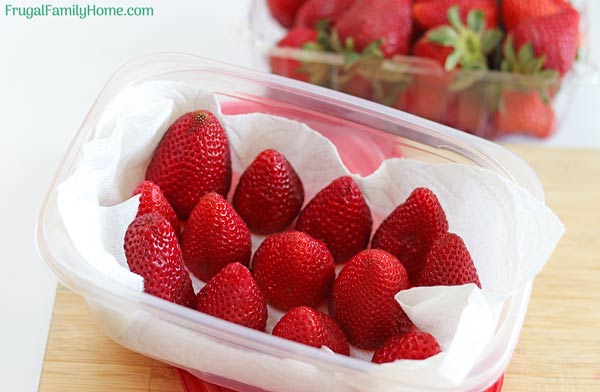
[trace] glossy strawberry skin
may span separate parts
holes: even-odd
[[[186,219],[201,197],[210,192],[216,192],[226,197],[229,191],[231,183],[231,159],[228,139],[223,127],[212,113],[204,110],[199,110],[184,114],[170,126],[155,151],[146,173],[146,179],[154,182],[161,188],[165,196],[181,219]]]
[[[349,355],[349,346],[344,334],[340,328],[330,316],[306,306],[294,307],[284,315],[275,326],[272,335],[301,343],[318,348],[325,346],[337,353],[345,355]]]
[[[324,242],[330,250],[336,262],[344,262],[354,255],[367,247],[372,228],[372,219],[370,210],[362,193],[352,178],[348,176],[344,176],[333,181],[326,187],[316,194],[300,213],[296,226],[296,230],[304,232]]]
[[[315,306],[321,302],[328,296],[335,277],[335,264],[332,256],[325,244],[302,232],[286,232],[273,235],[264,240],[255,253],[252,262],[254,276],[257,282],[264,292],[269,304],[282,310],[287,310],[300,305]]]
[[[384,40],[380,47],[385,58],[408,53],[412,30],[412,21],[410,0],[357,0],[354,5],[338,18],[334,27],[343,43],[349,38],[354,39],[355,49],[360,52],[369,45],[380,39]]]
[[[137,186],[132,195],[140,195],[137,217],[148,213],[155,212],[165,217],[172,226],[179,238],[182,231],[181,224],[175,212],[163,194],[159,186],[150,181],[144,181]]]
[[[340,354],[346,355],[350,355],[349,350],[349,346],[348,341],[344,333],[340,327],[334,319],[328,315],[324,313],[320,312],[322,316],[322,320],[328,337],[328,341],[326,345],[333,351]]]
[[[329,304],[329,312],[332,317],[340,326],[345,333],[349,342],[363,349],[375,349],[390,337],[407,332],[412,324],[394,297],[399,291],[410,288],[406,271],[400,262],[392,255],[382,250],[371,249],[361,252],[348,261],[334,282]]]
[[[271,148],[260,153],[241,176],[233,197],[232,204],[252,232],[259,234],[270,234],[281,231],[290,225],[297,215],[304,201],[304,191],[302,183],[297,173],[284,156]]]
[[[295,26],[301,26],[315,28],[318,23],[322,21],[326,21],[333,25],[339,17],[353,5],[357,0],[329,0],[325,1],[321,0],[307,0],[299,9],[296,17]]]
[[[378,364],[392,362],[403,359],[416,360],[423,360],[439,353],[442,351],[436,339],[431,335],[425,332],[409,332],[403,335],[391,337],[379,348],[375,352],[371,361]]]
[[[200,199],[190,216],[183,235],[182,244],[183,257],[189,270],[201,280],[206,282],[218,273],[222,268],[231,263],[237,262],[248,266],[251,254],[251,233],[241,218],[223,197],[217,193],[211,192]]]
[[[502,105],[495,114],[495,125],[500,131],[511,134],[517,133],[521,134],[525,134],[541,138],[549,137],[552,133],[555,123],[555,117],[553,109],[549,102],[544,102],[539,94],[537,90],[525,91],[512,91],[508,90],[501,93]]]
[[[425,262],[425,258],[436,238],[437,238],[448,230],[448,223],[444,211],[434,193],[427,188],[417,188],[410,195],[405,202],[397,207],[380,225],[373,237],[371,247],[384,250],[397,257],[405,268],[412,284],[417,281]]]
[[[427,256],[425,264],[418,282],[418,286],[443,286],[460,285],[473,283],[481,289],[481,284],[474,264],[470,254],[464,242],[458,235],[451,233],[446,233],[436,240]]]
[[[157,213],[149,213],[135,218],[126,231],[124,242],[124,250],[130,270],[144,278],[144,291],[171,302],[191,308],[195,307],[195,297],[190,277],[185,267],[178,241],[174,230],[170,223],[161,215]]]
[[[248,269],[240,263],[231,263],[225,267],[209,281],[197,294],[197,310],[222,319],[228,321],[260,331],[265,331],[268,313],[265,297]]]
[[[523,21],[538,17],[551,15],[563,12],[573,8],[567,0],[538,0],[534,1],[512,0],[502,0],[502,11],[503,21],[506,28],[509,31],[513,29]]]
[[[274,73],[283,76],[306,82],[310,81],[310,73],[302,71],[302,63],[297,60],[281,57],[270,56],[269,59],[270,70]],[[311,28],[301,27],[296,27],[288,31],[287,35],[277,43],[277,47],[300,49],[306,44],[312,42],[316,42],[318,35],[317,31]]]
[[[495,28],[498,24],[499,13],[496,0],[430,0],[426,1],[421,1],[413,4],[413,15],[416,23],[422,30],[428,30],[448,23],[448,11],[451,6],[459,5],[459,11],[462,21],[466,22],[468,13],[473,10],[479,10],[483,12],[485,24],[486,28]]]
[[[579,43],[579,13],[572,9],[566,11],[556,14],[528,19],[522,22],[509,32],[513,36],[515,48],[518,51],[525,43],[531,43],[536,57],[545,56],[546,60],[543,68],[557,71],[560,75],[564,75],[571,69],[576,57]]]
[[[271,14],[276,21],[286,28],[293,27],[296,16],[299,9],[303,4],[307,0],[267,0],[267,5]]]

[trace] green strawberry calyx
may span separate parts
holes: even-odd
[[[549,88],[558,81],[558,71],[543,68],[546,61],[546,56],[542,56],[536,57],[531,43],[527,43],[521,46],[517,52],[515,49],[512,35],[509,34],[503,46],[503,59],[500,66],[501,71],[519,75],[526,75],[535,76],[535,79],[527,78],[518,81],[521,86],[521,89],[526,90],[533,88],[537,90],[545,104],[549,102],[548,93]]]
[[[554,70],[544,69],[544,65],[546,61],[546,56],[544,55],[536,57],[531,43],[527,43],[521,46],[517,54],[515,50],[514,43],[512,35],[508,35],[503,48],[504,57],[501,63],[501,70],[504,72],[508,72],[526,75],[538,75],[544,77],[555,77],[559,74]]]
[[[445,70],[450,71],[459,66],[463,69],[474,70],[488,70],[488,65],[486,56],[491,53],[502,39],[502,34],[500,30],[496,29],[486,29],[483,12],[479,10],[471,10],[467,16],[467,25],[465,26],[461,20],[458,6],[449,7],[448,14],[448,18],[450,25],[443,26],[430,30],[427,34],[427,39],[431,42],[444,46],[454,48],[454,50],[447,58],[445,64]]]
[[[349,67],[363,59],[371,59],[380,60],[384,58],[380,48],[383,43],[383,39],[378,39],[370,44],[361,51],[357,51],[355,47],[355,42],[353,38],[349,37],[342,42],[338,35],[336,30],[332,29],[328,21],[317,22],[316,29],[318,33],[317,44],[318,46],[327,52],[340,53],[344,56],[344,66]]]

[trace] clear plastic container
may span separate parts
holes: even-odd
[[[481,392],[496,382],[504,372],[517,342],[529,300],[532,281],[507,299],[493,341],[468,376],[458,387],[434,388],[425,379],[414,385],[401,379],[381,377],[377,365],[359,360],[329,353],[226,322],[125,287],[99,273],[77,252],[68,236],[57,209],[56,189],[77,167],[83,143],[92,139],[98,119],[108,102],[128,86],[151,80],[176,80],[185,82],[216,94],[225,113],[261,112],[280,115],[303,121],[332,140],[350,169],[359,173],[368,173],[389,157],[402,156],[429,162],[458,162],[487,168],[496,172],[526,189],[539,200],[543,200],[543,189],[533,171],[521,160],[506,149],[484,140],[391,108],[316,86],[183,54],[161,54],[141,58],[126,65],[116,72],[97,98],[76,135],[53,181],[45,200],[38,223],[37,240],[39,251],[62,283],[84,297],[92,316],[109,337],[129,349],[184,369],[196,377],[239,391],[261,391],[265,381],[282,380],[287,383],[286,365],[306,369],[307,376],[292,386],[282,385],[277,391],[307,391],[324,390],[311,384],[310,374],[326,375],[331,382],[326,389],[338,392],[363,390],[360,386],[368,385],[372,391],[462,391]],[[244,366],[242,358],[249,352],[260,355],[266,362],[279,364],[281,373],[265,373],[241,380],[237,370]],[[204,342],[217,343],[218,349],[187,353],[209,359],[203,368],[186,368],[174,352]],[[210,359],[224,356],[230,361],[230,365],[217,368],[211,366]],[[165,331],[169,331],[169,341],[156,341]]]
[[[581,13],[581,43],[576,64],[573,70],[563,78],[556,77],[552,78],[504,73],[499,71],[478,71],[458,70],[448,73],[434,60],[409,56],[397,56],[392,59],[380,60],[362,60],[350,66],[344,66],[344,55],[335,53],[323,53],[307,50],[277,47],[276,43],[285,35],[285,30],[271,17],[265,0],[254,0],[249,21],[252,40],[257,50],[256,65],[262,69],[316,84],[376,102],[426,118],[487,139],[497,139],[505,135],[522,134],[538,138],[549,138],[564,120],[570,100],[576,86],[585,83],[597,82],[598,73],[589,62],[588,5],[586,0],[572,1]],[[526,117],[523,113],[524,108],[535,116]]]

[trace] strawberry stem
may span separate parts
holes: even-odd
[[[465,26],[461,20],[458,6],[452,6],[448,11],[449,26],[442,26],[429,31],[426,36],[428,40],[440,45],[454,48],[454,50],[448,57],[445,64],[445,70],[450,71],[459,66],[464,69],[475,70],[484,70],[488,69],[487,60],[487,55],[492,52],[503,36],[499,29],[486,30],[483,11],[477,10],[470,11],[467,17],[467,25]]]

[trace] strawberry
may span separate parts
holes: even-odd
[[[270,12],[274,19],[284,27],[289,28],[293,26],[297,13],[299,9],[303,4],[307,0],[267,0],[267,5]]]
[[[451,95],[448,102],[446,120],[447,125],[484,138],[491,139],[497,137],[497,130],[492,127],[491,108],[495,108],[498,104],[492,103],[496,93],[490,89],[486,89],[486,83],[480,83]]]
[[[463,241],[458,235],[451,233],[445,233],[434,242],[427,257],[418,282],[418,286],[457,285],[461,285],[469,283],[475,283],[480,289],[481,286],[475,265],[466,246]]]
[[[344,262],[357,253],[367,247],[372,229],[372,219],[370,210],[359,188],[351,177],[345,176],[332,181],[329,185],[316,194],[301,212],[297,221],[296,229],[324,242],[331,252],[336,262]]]
[[[146,179],[154,182],[161,188],[165,196],[181,219],[186,219],[201,197],[212,191],[219,193],[225,197],[229,191],[231,180],[231,162],[229,144],[225,131],[215,116],[210,112],[203,110],[198,110],[183,115],[172,124],[160,142],[147,169]]]
[[[449,95],[448,89],[454,77],[455,72],[445,72],[441,74],[429,73],[413,75],[413,80],[410,88],[410,93],[408,111],[421,117],[429,119],[433,121],[442,122],[445,116]],[[449,55],[453,52],[452,48],[439,45],[430,41],[425,34],[414,45],[412,55],[419,57],[433,59],[443,67]]]
[[[460,19],[466,24],[468,14],[473,10],[480,10],[483,14],[486,28],[495,28],[498,24],[498,9],[496,0],[429,0],[416,2],[412,7],[413,17],[418,27],[424,30],[428,30],[447,23],[447,14],[450,7],[454,6],[458,6],[460,10]]]
[[[427,188],[417,188],[412,192],[404,203],[399,205],[380,225],[373,237],[371,247],[384,250],[398,258],[406,270],[413,285],[417,280],[425,263],[425,258],[435,240],[449,229],[445,213],[434,193]]]
[[[355,74],[345,80],[339,82],[339,91],[358,97],[366,99],[371,99],[374,95],[373,81],[359,74]]]
[[[500,377],[494,384],[484,391],[485,392],[501,392],[503,389],[504,374],[500,376]]]
[[[252,231],[259,234],[269,234],[281,231],[290,225],[299,212],[304,200],[304,191],[302,183],[297,173],[284,156],[272,149],[267,149],[259,154],[241,176],[233,197],[232,203],[234,207]]]
[[[303,26],[316,28],[318,23],[326,20],[330,25],[334,24],[337,19],[357,1],[355,0],[329,0],[325,1],[321,0],[307,0],[300,8],[296,17],[296,26]]]
[[[329,314],[337,321],[351,343],[362,349],[375,349],[390,337],[407,332],[410,328],[412,323],[393,296],[400,291],[409,288],[409,283],[406,271],[400,262],[392,255],[382,250],[372,249],[360,252],[356,255],[344,266],[334,283],[331,294],[329,305]]]
[[[495,125],[501,131],[508,133],[520,133],[542,138],[550,136],[554,128],[555,122],[554,112],[552,107],[549,103],[544,101],[537,90],[521,91],[520,90],[508,90],[502,91],[501,98],[502,103],[495,116]]]
[[[144,291],[148,293],[169,301],[191,308],[195,307],[195,297],[190,277],[185,268],[183,259],[175,231],[169,222],[160,214],[153,212],[135,218],[127,228],[124,240],[124,249],[128,265],[132,272],[142,276],[144,280]]]
[[[132,195],[134,196],[139,194],[140,196],[138,211],[136,216],[144,215],[148,213],[155,212],[165,217],[172,226],[179,238],[179,236],[182,231],[181,224],[175,212],[163,194],[159,186],[151,181],[144,181],[137,186]]]
[[[372,358],[372,362],[378,364],[392,362],[403,359],[416,360],[422,360],[435,355],[441,352],[441,347],[435,338],[431,335],[425,332],[408,332],[406,334],[389,338],[383,345],[376,350]]]
[[[308,82],[310,81],[311,77],[310,73],[305,69],[303,64],[300,61],[293,59],[271,55],[269,58],[269,63],[271,72],[298,80]],[[277,43],[277,47],[298,49],[302,48],[306,45],[311,43],[316,45],[318,35],[317,31],[311,28],[301,27],[294,27],[293,29],[289,30],[286,36]]]
[[[349,355],[349,350],[348,341],[344,333],[336,321],[331,317],[325,313],[319,312],[322,316],[322,321],[325,327],[328,338],[327,346],[333,351],[345,355]]]
[[[424,34],[414,45],[412,51],[412,55],[418,57],[429,58],[434,60],[444,67],[448,57],[453,51],[453,47],[448,47],[437,44],[429,40],[427,34]]]
[[[349,355],[349,346],[346,338],[343,332],[334,320],[326,314],[305,306],[299,306],[292,309],[282,317],[273,329],[272,335],[276,336],[308,345],[319,348],[325,346],[337,353],[345,355]]]
[[[523,21],[538,17],[551,15],[563,12],[572,8],[571,4],[566,0],[532,0],[528,1],[518,0],[502,0],[502,11],[503,21],[506,29],[510,31]]]
[[[200,199],[190,216],[183,235],[182,244],[183,257],[189,270],[201,280],[206,282],[218,273],[222,268],[231,263],[238,262],[248,266],[251,254],[251,237],[250,232],[242,219],[221,195],[211,192]]]
[[[207,283],[197,294],[197,310],[204,313],[244,326],[261,331],[265,331],[268,313],[267,306],[264,295],[254,280],[249,270],[240,263],[231,263],[225,267],[211,279]]]
[[[556,14],[528,19],[522,22],[509,32],[514,41],[514,46],[517,51],[525,44],[531,44],[536,57],[545,57],[543,68],[549,70],[555,70],[562,76],[571,69],[576,56],[579,42],[579,13],[572,9]]]
[[[504,57],[501,66],[502,71],[513,74],[534,75],[523,80],[533,81],[537,82],[528,86],[519,82],[523,79],[518,76],[513,76],[514,81],[502,86],[500,103],[494,117],[495,125],[499,131],[510,133],[521,133],[543,138],[550,135],[554,126],[554,112],[549,102],[549,97],[558,87],[560,81],[556,70],[546,69],[547,59],[545,55],[537,56],[534,51],[534,46],[530,42],[523,44],[516,51],[514,41],[514,34],[510,33],[503,46],[503,53]],[[523,22],[524,26],[538,18],[534,18],[527,22]],[[515,31],[521,29],[520,25]]]
[[[450,25],[441,25],[426,32],[425,37],[429,41],[442,46],[453,48],[452,52],[446,56],[443,52],[433,58],[439,60],[445,56],[445,70],[450,71],[458,67],[463,69],[478,70],[488,70],[487,57],[496,47],[501,40],[502,34],[500,30],[493,28],[487,29],[483,11],[476,9],[472,9],[468,12],[466,25],[462,22],[459,6],[451,6],[447,11],[447,19]],[[416,48],[424,53],[429,53],[433,48]]]
[[[253,256],[253,271],[256,281],[263,290],[269,303],[275,307],[284,310],[303,305],[315,306],[325,299],[329,293],[335,276],[335,264],[332,256],[325,244],[302,232],[287,232],[273,235],[264,240]]]
[[[387,58],[408,53],[412,29],[411,4],[410,0],[357,0],[352,6],[337,19],[334,28],[343,43],[350,39],[354,42],[354,47],[359,53],[376,41],[382,40],[380,49],[384,57]]]

